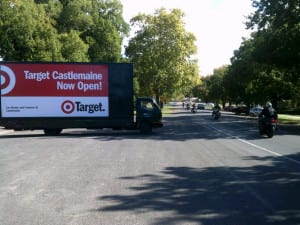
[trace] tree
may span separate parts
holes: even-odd
[[[157,101],[160,96],[171,96],[179,90],[182,90],[188,86],[191,88],[191,84],[198,82],[199,76],[197,61],[193,58],[197,51],[195,43],[195,36],[184,29],[183,12],[178,9],[174,9],[169,12],[163,8],[158,10],[152,15],[140,14],[131,19],[131,23],[137,29],[134,37],[130,39],[125,51],[130,61],[134,63],[134,72],[140,86],[140,95],[156,96]]]
[[[224,77],[228,70],[228,66],[223,65],[222,67],[214,69],[213,74],[210,78],[210,81],[208,86],[209,90],[209,95],[211,100],[220,103],[220,101],[223,105],[223,107],[224,107],[227,100],[227,95],[226,91],[224,87]]]
[[[299,103],[300,93],[300,53],[300,4],[299,0],[283,0],[279,1],[269,0],[252,0],[254,8],[256,6],[256,11],[248,17],[247,27],[258,31],[253,32],[250,38],[243,41],[239,49],[235,51],[231,60],[231,64],[223,79],[223,84],[229,97],[229,101],[237,103],[244,103],[248,105],[254,103],[261,104],[270,99],[276,107],[280,100],[292,98]],[[218,88],[216,89],[218,81],[217,77],[213,76],[203,79],[203,85],[197,89],[201,91],[203,98],[217,100],[219,94],[217,94]]]
[[[244,103],[249,105],[253,101],[251,93],[252,89],[251,88],[251,82],[256,76],[255,68],[258,66],[253,62],[252,57],[253,43],[251,39],[244,39],[239,49],[234,51],[234,55],[231,59],[231,64],[228,69],[228,70],[223,79],[223,84],[226,90],[230,102],[239,103]]]
[[[104,61],[109,62],[117,62],[121,61],[121,47],[123,38],[127,36],[129,31],[129,26],[124,20],[122,16],[123,8],[119,0],[100,0],[98,1],[92,1],[92,10],[90,14],[93,20],[93,25],[86,29],[82,34],[83,39],[88,43],[89,47],[88,53],[91,61],[94,62]]]
[[[72,1],[63,1],[62,11],[61,12],[58,19],[57,26],[59,33],[64,33],[69,32],[73,30],[75,30],[79,32],[83,32],[91,28],[92,24],[93,26],[92,10],[96,10],[92,8],[92,1],[88,0],[74,0]]]
[[[49,19],[46,15],[44,9],[39,5],[35,4],[33,0],[12,2],[7,0],[2,0],[0,6],[0,54],[4,60],[17,60],[22,61],[26,60],[51,61],[58,61],[62,59],[60,48],[61,48],[60,43],[57,37],[57,32],[52,26]]]
[[[268,67],[268,75],[274,77],[274,74],[280,74],[281,82],[289,83],[294,85],[289,85],[289,89],[293,91],[294,100],[299,99],[300,95],[300,79],[299,75],[300,69],[300,23],[300,0],[282,0],[278,1],[270,0],[252,0],[253,5],[256,9],[256,11],[248,17],[247,27],[253,29],[257,29],[256,35],[254,39],[253,60]]]
[[[122,6],[119,0],[35,0],[21,1],[1,0],[0,5],[0,55],[4,60],[25,61],[71,61],[78,62],[87,61],[98,62],[102,61],[109,62],[117,62],[121,60],[121,47],[123,38],[128,34],[129,27],[122,17]]]
[[[196,90],[193,90],[197,92],[198,92],[198,96],[204,101],[206,102],[211,101],[219,103],[222,103],[224,107],[227,100],[227,94],[226,90],[224,86],[224,78],[227,73],[228,69],[228,65],[224,65],[224,66],[214,69],[213,74],[209,76],[202,78],[202,84],[196,86]]]
[[[80,33],[78,31],[72,30],[68,33],[64,33],[59,36],[59,39],[62,45],[62,55],[65,61],[72,62],[87,62],[89,61],[88,52],[88,45],[85,43],[83,41],[80,37]]]
[[[58,19],[57,28],[61,33],[68,33],[73,30],[77,31],[81,38],[88,46],[88,57],[90,61],[95,62],[103,61],[108,62],[117,62],[121,60],[121,47],[123,38],[128,35],[129,27],[122,17],[123,8],[119,0],[100,0],[96,1],[86,0],[61,1],[63,6],[62,11]]]

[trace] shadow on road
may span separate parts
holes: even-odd
[[[300,224],[300,168],[298,164],[294,164],[288,161],[283,157],[266,157],[262,158],[254,157],[243,159],[246,160],[256,160],[266,162],[262,165],[258,165],[251,167],[209,167],[201,169],[188,167],[168,167],[156,174],[142,174],[138,176],[126,177],[121,177],[118,179],[132,181],[131,183],[139,182],[140,185],[128,187],[132,194],[119,194],[99,196],[97,199],[101,204],[105,203],[105,206],[94,210],[96,212],[112,212],[129,211],[136,214],[148,212],[171,212],[172,216],[168,218],[159,218],[152,224],[176,224],[187,223],[208,224],[242,224],[240,225],[267,224],[271,225],[280,224],[291,225]],[[287,156],[293,158],[300,158],[300,154]]]

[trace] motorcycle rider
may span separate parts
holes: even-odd
[[[196,105],[193,101],[191,109],[192,114],[193,113],[197,112],[196,111]]]
[[[220,112],[221,108],[217,102],[213,108],[212,116],[216,115],[215,114]]]
[[[272,106],[271,102],[267,102],[261,113],[259,115],[259,127],[261,131],[264,126],[265,126],[266,122],[270,121],[273,117],[274,118],[277,120],[277,114],[275,110]]]

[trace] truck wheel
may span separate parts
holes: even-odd
[[[51,128],[49,129],[44,129],[44,134],[48,136],[56,136],[60,134],[62,130],[61,128],[52,128],[54,129]]]
[[[150,123],[148,122],[142,122],[140,125],[140,132],[143,134],[148,134],[152,133],[152,127]]]

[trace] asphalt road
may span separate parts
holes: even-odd
[[[223,114],[219,121],[212,120],[208,111],[199,111],[195,114],[175,107],[172,112],[164,117],[164,128],[158,129],[151,135],[142,135],[135,131],[87,130],[64,130],[59,137],[48,137],[43,135],[42,131],[2,132],[0,136],[0,225],[124,225],[190,224],[221,225],[251,225],[278,224],[291,225],[300,224],[300,135],[281,130],[271,139],[259,136],[255,121]]]

